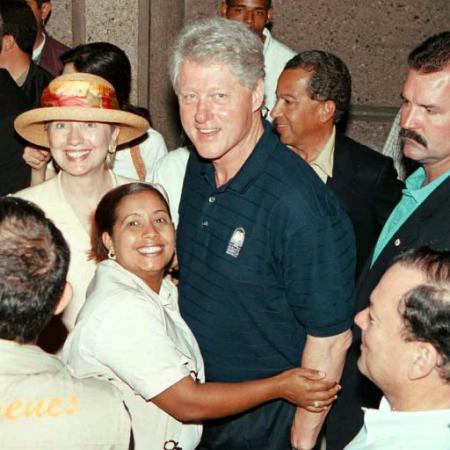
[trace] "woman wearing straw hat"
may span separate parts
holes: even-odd
[[[41,108],[30,110],[18,116],[15,122],[15,130],[24,138],[33,144],[49,148],[53,158],[61,169],[58,175],[43,183],[18,192],[13,195],[32,201],[42,208],[48,217],[60,228],[69,244],[71,251],[71,259],[68,277],[74,292],[73,298],[63,317],[63,322],[70,331],[73,327],[78,312],[84,302],[86,290],[95,270],[95,263],[89,259],[91,218],[99,201],[106,192],[131,180],[116,175],[107,168],[106,160],[113,155],[117,145],[132,141],[147,131],[149,124],[145,119],[135,114],[120,110],[114,89],[111,84],[102,78],[91,74],[77,73],[57,77],[51,82],[42,95]]]
[[[64,67],[63,74],[79,72],[97,75],[109,81],[113,85],[121,109],[141,115],[150,122],[150,114],[147,109],[130,104],[130,95],[132,74],[129,58],[123,50],[115,45],[107,42],[95,42],[86,44],[82,44],[64,53],[61,57]],[[167,154],[167,148],[163,136],[153,128],[149,128],[145,134],[137,140],[119,148],[114,157],[111,166],[112,170],[119,175],[142,181],[150,180],[156,163],[159,159]],[[22,158],[32,167],[31,185],[36,185],[55,175],[55,171],[52,163],[46,165],[50,159],[49,151],[26,147]]]

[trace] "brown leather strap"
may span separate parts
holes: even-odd
[[[141,181],[145,181],[146,175],[146,170],[144,162],[141,155],[140,150],[138,145],[134,145],[130,150],[131,155],[134,166],[138,175],[138,179]]]

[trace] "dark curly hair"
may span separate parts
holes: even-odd
[[[335,123],[339,122],[346,113],[349,106],[351,95],[351,76],[347,67],[340,58],[333,54],[318,50],[312,50],[299,53],[286,63],[284,70],[293,69],[302,69],[311,72],[311,76],[308,88],[308,93],[311,99],[321,101],[326,101],[330,100],[334,102],[336,106],[336,110],[334,118]]]

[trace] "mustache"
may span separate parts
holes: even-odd
[[[399,133],[399,134],[401,138],[407,138],[415,141],[424,147],[427,148],[427,142],[425,138],[413,130],[407,129],[402,127]]]

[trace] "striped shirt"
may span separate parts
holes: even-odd
[[[353,320],[355,248],[351,223],[335,197],[305,162],[280,142],[267,124],[265,132],[250,156],[233,179],[221,187],[216,188],[213,165],[194,154],[189,161],[181,201],[178,234],[178,254],[180,265],[180,306],[182,315],[196,336],[205,360],[207,377],[211,380],[234,381],[270,376],[285,369],[298,366],[307,335],[328,336],[339,334],[350,327]]]

